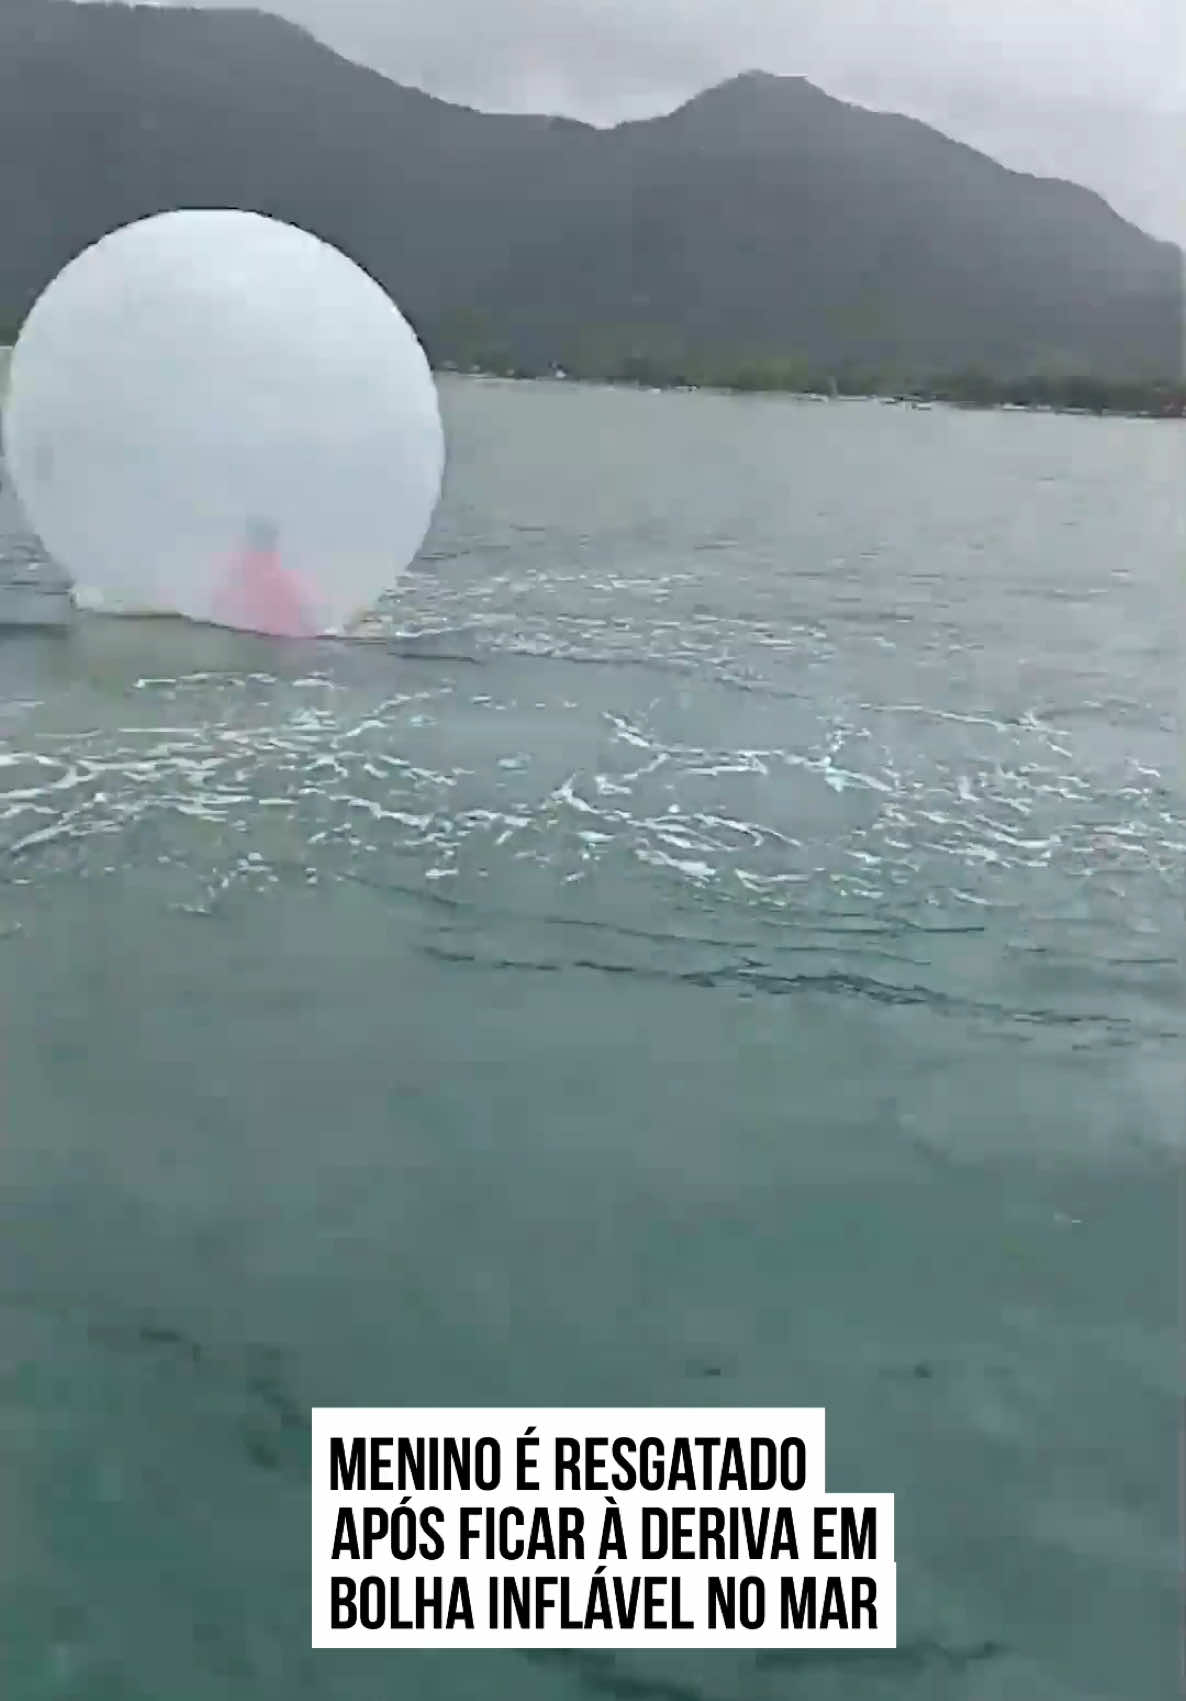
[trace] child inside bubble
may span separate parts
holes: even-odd
[[[317,631],[296,574],[281,562],[279,530],[274,522],[262,516],[249,516],[245,524],[242,543],[216,595],[212,612],[216,623],[277,637],[313,637]]]

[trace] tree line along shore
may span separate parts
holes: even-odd
[[[441,361],[438,370],[507,378],[555,378],[657,389],[713,390],[739,394],[781,394],[825,398],[866,398],[911,405],[943,404],[974,409],[1006,409],[1166,419],[1186,419],[1186,379],[1121,379],[1079,374],[1002,377],[971,370],[917,379],[864,371],[818,372],[779,361],[670,363],[634,354],[619,361],[591,364],[577,360],[534,367],[496,357],[465,362]]]
[[[772,359],[731,362],[705,358],[674,362],[635,352],[619,359],[556,361],[530,367],[496,352],[463,359],[432,358],[439,373],[521,379],[563,379],[655,389],[715,390],[739,394],[786,394],[830,398],[868,398],[911,405],[944,404],[976,409],[996,408],[1164,419],[1186,419],[1186,379],[1124,379],[1082,374],[1003,377],[972,369],[918,380],[868,371],[815,372],[797,362]],[[0,325],[0,392],[5,382],[9,355],[20,327]]]

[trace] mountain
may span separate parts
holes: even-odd
[[[563,119],[488,115],[439,101],[336,56],[299,28],[261,13],[0,0],[0,319],[17,320],[56,271],[90,241],[132,219],[177,206],[239,206],[293,221],[334,242],[382,281],[414,323],[435,360],[600,371],[643,357],[678,363],[778,360],[830,371],[877,370],[919,374],[975,368],[1003,376],[1041,370],[1128,377],[1177,376],[1182,352],[1182,255],[1121,220],[1098,196],[1070,184],[1016,174],[916,121],[842,104],[805,81],[751,73],[709,90],[670,115],[602,131]]]

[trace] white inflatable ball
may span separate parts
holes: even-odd
[[[116,612],[165,612],[272,635],[312,635],[344,630],[391,587],[422,544],[439,498],[446,451],[436,389],[426,357],[411,328],[379,285],[340,252],[301,230],[251,213],[195,210],[164,214],[115,231],[69,263],[33,306],[13,351],[3,422],[5,453],[17,496],[47,551],[73,577],[80,600]]]

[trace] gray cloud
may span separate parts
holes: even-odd
[[[331,46],[404,82],[486,109],[561,112],[601,124],[669,109],[703,86],[749,67],[807,76],[832,93],[867,104],[911,113],[1021,169],[1071,178],[1101,191],[1119,211],[1157,233],[1186,241],[1186,14],[1181,0],[682,0],[432,0],[271,0],[271,8],[310,28]]]

